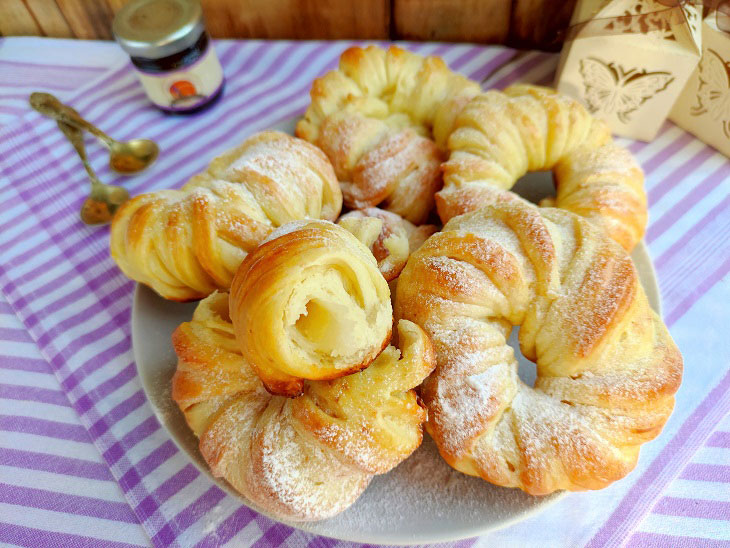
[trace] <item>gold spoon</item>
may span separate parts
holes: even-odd
[[[42,92],[33,92],[29,98],[30,105],[36,110],[45,116],[90,132],[100,140],[110,151],[110,158],[109,165],[112,170],[123,175],[132,175],[145,169],[154,162],[160,152],[156,143],[147,139],[135,139],[124,142],[117,141],[84,119],[71,107],[63,104],[53,95]]]
[[[80,213],[80,217],[83,222],[90,225],[106,224],[110,222],[115,212],[121,204],[129,199],[129,192],[123,187],[105,184],[100,181],[89,164],[86,154],[82,131],[76,127],[58,120],[57,124],[76,150],[85,168],[91,182],[91,191],[89,196],[83,204]]]

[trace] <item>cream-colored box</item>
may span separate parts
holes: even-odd
[[[648,141],[654,138],[696,66],[701,56],[700,6],[684,3],[671,7],[652,0],[579,0],[576,6],[567,38],[562,51],[555,82],[556,88],[582,101],[593,114],[607,121],[615,134]]]
[[[702,33],[702,57],[698,67],[691,76],[670,114],[670,119],[682,128],[695,135],[704,142],[714,147],[727,156],[730,156],[730,73],[728,68],[730,64],[730,34],[719,29],[716,12],[712,12],[703,20]]]

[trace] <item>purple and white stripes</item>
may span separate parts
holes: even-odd
[[[0,130],[0,289],[8,302],[0,312],[21,322],[0,324],[0,339],[19,356],[0,355],[0,431],[0,522],[5,507],[28,510],[12,513],[13,520],[0,526],[0,542],[17,543],[93,545],[94,539],[141,544],[139,522],[155,546],[240,544],[329,546],[336,543],[297,531],[259,516],[210,483],[173,445],[144,400],[132,357],[129,324],[132,284],[120,274],[108,255],[107,230],[82,226],[76,216],[88,185],[72,150],[52,123],[25,111]],[[730,298],[730,290],[725,283],[730,265],[730,165],[725,158],[668,122],[652,144],[628,143],[646,170],[652,217],[647,235],[662,287],[666,317],[696,382],[686,381],[669,431],[646,451],[650,460],[622,488],[619,498],[594,510],[586,532],[594,545],[611,545],[625,541],[655,543],[670,533],[659,527],[643,529],[643,515],[693,519],[691,505],[675,494],[662,498],[663,491],[730,408],[730,375],[727,362],[708,364],[696,339],[694,314],[727,322],[727,313],[712,307],[714,299]],[[89,158],[103,179],[124,184],[133,193],[182,185],[189,176],[203,169],[211,157],[248,135],[303,111],[312,79],[335,65],[346,42],[246,42],[216,44],[228,80],[223,100],[206,113],[188,117],[166,116],[150,106],[126,65],[100,73],[92,82],[89,69],[60,71],[75,74],[54,89],[92,121],[121,139],[142,136],[154,139],[161,145],[162,157],[150,171],[132,179],[115,179],[106,166],[105,151],[94,148]],[[441,55],[455,69],[499,88],[517,81],[550,83],[557,62],[554,54],[528,53],[509,63],[515,52],[504,48],[423,43],[406,45],[419,53]],[[0,82],[0,110],[12,107],[28,86],[41,86],[43,70],[0,56],[0,70],[16,63],[21,78],[7,88]],[[499,534],[516,542],[545,537],[537,531],[552,520],[550,512]],[[75,478],[69,493],[42,482],[46,475]],[[108,527],[75,529],[63,521],[66,514],[91,523],[113,523]],[[715,474],[709,483],[726,485],[722,471],[700,466],[692,474]],[[721,517],[730,500],[709,507],[705,499],[696,506]],[[18,472],[6,479],[5,469],[26,472],[41,479],[24,482]],[[108,487],[92,492],[82,488],[90,482],[116,488],[114,499]],[[50,513],[57,518],[50,529],[39,516]],[[90,442],[99,450],[95,462],[87,457]],[[685,530],[683,535],[703,538],[702,531]],[[44,72],[55,79],[58,63]],[[490,543],[491,534],[475,542]]]
[[[728,525],[730,521],[730,415],[726,417],[679,475],[666,489],[647,517],[629,539],[628,546],[727,546],[730,542],[730,533]],[[699,530],[706,533],[705,537],[689,536]]]
[[[7,303],[0,298],[0,337],[3,343],[0,349],[0,517],[0,544],[93,546],[123,538],[125,546],[146,546],[148,539],[120,490],[107,465],[93,446],[87,430],[83,427],[47,363],[28,334]]]

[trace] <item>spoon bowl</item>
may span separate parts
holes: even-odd
[[[155,161],[159,153],[159,148],[155,142],[147,139],[134,139],[125,142],[119,141],[112,141],[110,148],[110,156],[109,165],[112,170],[121,174],[135,174],[145,169]]]
[[[119,206],[129,199],[129,194],[127,190],[121,187],[112,185],[98,185],[92,184],[92,190],[90,196],[86,199],[82,205],[80,213],[81,220],[86,224],[92,225],[105,224],[110,222]]]

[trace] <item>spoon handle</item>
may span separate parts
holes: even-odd
[[[54,119],[62,123],[73,126],[79,129],[88,131],[98,138],[110,149],[114,141],[112,138],[92,124],[80,116],[76,110],[69,106],[62,103],[54,96],[48,93],[42,92],[35,92],[30,95],[29,102],[34,109],[43,115]]]
[[[126,190],[119,187],[110,187],[99,180],[89,163],[85,150],[82,130],[70,124],[57,120],[57,125],[75,148],[83,164],[91,182],[91,191],[89,197],[84,201],[80,213],[80,218],[86,225],[101,225],[109,223],[120,204],[127,200],[129,196]],[[109,193],[108,189],[116,191],[114,196]]]
[[[102,185],[89,163],[86,153],[83,138],[83,134],[81,130],[75,126],[66,123],[60,120],[57,120],[57,124],[59,128],[64,134],[77,152],[92,183],[92,187],[98,185]]]

